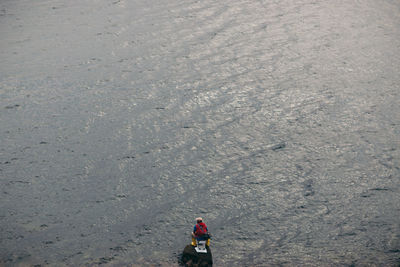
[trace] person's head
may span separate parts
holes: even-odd
[[[196,220],[197,224],[198,223],[202,222],[202,218],[201,217],[197,217]]]

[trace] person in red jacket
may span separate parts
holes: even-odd
[[[203,240],[207,240],[208,238],[208,230],[206,225],[203,221],[201,217],[197,217],[199,218],[196,218],[196,222],[197,222],[194,228],[192,235],[195,238],[199,241]]]

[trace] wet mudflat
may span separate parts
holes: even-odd
[[[280,0],[197,1],[193,0],[89,0],[55,1],[2,0],[0,7],[0,265],[127,265],[176,265],[179,254],[190,241],[189,235],[196,216],[203,216],[214,236],[211,244],[215,266],[324,265],[379,265],[396,266],[400,261],[400,5],[397,1],[383,0],[350,1]]]

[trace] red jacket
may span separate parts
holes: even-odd
[[[196,237],[200,237],[208,232],[208,230],[206,224],[202,222],[198,223],[194,226],[194,231],[193,231]]]

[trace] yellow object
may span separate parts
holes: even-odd
[[[197,245],[196,240],[193,236],[192,238],[191,245],[194,246],[196,246]],[[207,239],[206,244],[206,246],[210,246],[210,239]]]

